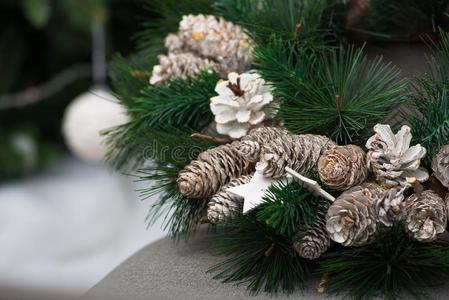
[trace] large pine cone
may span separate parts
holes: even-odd
[[[444,186],[449,188],[449,145],[444,145],[440,150],[434,157],[432,161],[432,170],[433,170],[435,174],[434,175]]]
[[[398,188],[394,188],[390,189],[385,193],[384,197],[377,202],[376,207],[376,211],[378,215],[378,220],[386,226],[392,226],[395,220],[402,218],[405,212],[404,198],[404,188]]]
[[[345,246],[361,246],[368,243],[370,238],[376,232],[377,226],[377,215],[375,211],[375,204],[383,197],[385,190],[378,185],[373,183],[365,183],[352,188],[342,193],[334,202],[330,207],[327,213],[326,220],[326,227],[331,239]]]
[[[441,197],[431,190],[426,190],[419,195],[413,194],[406,199],[405,203],[407,214],[405,225],[406,229],[411,235],[415,239],[422,242],[430,242],[436,239],[438,235],[442,233],[446,230],[447,220],[447,203]]]
[[[298,172],[303,173],[311,170],[315,170],[319,158],[323,151],[335,146],[334,142],[325,136],[308,134],[302,135],[288,135],[277,138],[263,145],[261,153],[260,161],[267,165],[264,174],[269,177],[274,178],[283,177],[286,173],[285,168],[289,167]]]
[[[294,247],[297,252],[301,257],[312,260],[319,258],[329,247],[331,242],[329,235],[326,229],[326,209],[324,208],[319,211],[313,224],[310,229],[303,234],[300,234],[294,243]]]
[[[227,191],[228,188],[238,186],[244,184],[249,183],[252,177],[251,175],[247,175],[231,180],[230,183],[222,187],[220,191],[212,197],[208,204],[207,216],[209,221],[214,224],[224,220],[232,215],[241,211],[243,207],[243,198]]]
[[[333,189],[341,191],[346,190],[354,186],[362,183],[366,180],[368,173],[366,162],[366,154],[360,147],[353,145],[347,145],[345,146],[337,146],[325,152],[320,158],[318,162],[318,170],[321,181],[329,187]]]
[[[189,198],[206,198],[211,196],[218,192],[222,186],[228,183],[231,179],[239,177],[243,175],[247,175],[253,171],[253,164],[241,156],[239,150],[240,144],[239,140],[234,142],[214,148],[201,153],[198,158],[185,167],[178,175],[177,182],[178,188],[181,194]]]
[[[240,151],[244,157],[253,162],[257,162],[259,159],[262,145],[269,142],[275,139],[289,134],[288,130],[278,127],[259,127],[249,131],[248,134],[241,139],[241,143]]]

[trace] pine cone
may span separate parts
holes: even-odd
[[[191,53],[182,53],[176,54],[170,53],[167,55],[158,55],[159,65],[154,66],[153,69],[152,75],[150,79],[151,84],[163,83],[166,79],[175,77],[184,78],[195,75],[199,73],[204,70],[209,69],[216,70],[216,64],[210,60],[197,57]]]
[[[266,164],[267,166],[264,172],[266,176],[273,178],[281,177],[285,175],[285,167],[289,167],[298,172],[303,173],[315,169],[319,158],[323,151],[335,146],[335,143],[325,136],[306,134],[302,135],[288,135],[274,139],[262,146],[261,157],[261,162]]]
[[[224,220],[232,215],[241,211],[243,207],[243,198],[227,191],[228,188],[238,186],[244,184],[249,183],[252,177],[253,176],[245,175],[238,178],[233,179],[226,185],[221,188],[219,192],[212,197],[208,204],[207,216],[209,221],[214,224]]]
[[[412,237],[421,242],[430,242],[436,239],[438,234],[442,233],[446,230],[447,220],[447,205],[445,200],[444,200],[434,192],[430,190],[426,190],[419,195],[413,194],[405,200],[405,205],[407,213],[405,224],[406,231],[410,233]]]
[[[378,185],[373,183],[363,183],[362,185],[354,187],[342,193],[334,202],[330,207],[327,213],[326,220],[326,227],[331,239],[345,246],[361,246],[367,244],[377,229],[377,216],[375,210],[376,203],[383,197],[385,190]]]
[[[253,165],[247,160],[242,158],[239,151],[240,142],[236,141],[235,142],[214,148],[201,153],[198,158],[185,167],[178,175],[177,182],[178,188],[181,194],[190,198],[203,198],[212,196],[219,191],[222,186],[228,183],[231,179],[246,175],[253,171]]]
[[[319,158],[318,165],[318,170],[321,181],[329,187],[333,189],[341,191],[346,190],[353,186],[361,184],[366,180],[368,173],[366,162],[366,154],[360,147],[353,145],[347,145],[345,146],[337,146],[327,151]]]
[[[184,41],[180,35],[181,34],[168,34],[165,40],[164,44],[168,51],[168,53],[178,54],[181,53],[187,53],[189,52],[186,48]]]
[[[407,178],[416,178],[417,181],[422,182],[426,181],[430,177],[425,169],[420,167],[420,160],[426,155],[426,149],[419,144],[410,147],[410,142],[412,137],[409,126],[402,126],[401,130],[396,134],[393,133],[389,125],[377,124],[374,128],[375,134],[367,141],[366,146],[369,150],[367,157],[368,166],[374,173],[378,182],[382,184],[385,188],[391,188],[399,185],[408,186]]]
[[[388,190],[385,194],[383,198],[379,199],[376,205],[376,211],[378,216],[378,220],[386,226],[392,226],[396,219],[401,219],[405,211],[404,198],[404,192],[405,188],[401,188],[397,187],[398,188],[393,188]]]
[[[434,157],[432,161],[432,170],[433,170],[435,174],[434,175],[445,187],[449,188],[449,145],[444,145],[440,150]]]
[[[303,234],[299,234],[297,239],[294,243],[294,247],[297,252],[301,257],[312,260],[319,258],[329,247],[331,242],[329,235],[326,229],[326,211],[328,211],[324,208],[318,212],[314,223],[309,230],[308,230]]]
[[[239,150],[244,157],[253,162],[257,162],[260,157],[260,153],[262,145],[270,141],[275,139],[289,134],[288,130],[278,127],[259,127],[249,131],[248,134],[241,139],[241,145]]]

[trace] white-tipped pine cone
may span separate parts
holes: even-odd
[[[251,68],[253,47],[250,39],[241,27],[225,20],[211,15],[188,15],[183,17],[179,27],[178,38],[182,41],[174,41],[172,36],[170,46],[172,50],[176,44],[180,45],[186,52],[193,52],[201,57],[210,59],[217,62],[219,72],[223,78],[230,72],[237,72],[239,73],[247,71]]]
[[[207,216],[209,221],[214,224],[220,222],[233,215],[242,211],[243,205],[243,198],[227,191],[228,188],[238,186],[244,184],[249,183],[252,177],[253,176],[248,175],[233,179],[226,185],[221,188],[219,192],[214,195],[211,199],[208,204]]]
[[[323,209],[319,211],[313,224],[309,230],[299,236],[293,245],[298,254],[302,257],[308,259],[313,260],[319,258],[323,253],[327,251],[331,243],[329,235],[326,229],[326,209]]]
[[[432,161],[432,169],[434,172],[435,177],[441,182],[444,186],[449,188],[449,145],[444,145],[440,150],[434,157]]]
[[[413,194],[405,200],[405,204],[407,212],[407,216],[405,222],[405,228],[411,235],[415,239],[422,242],[430,242],[435,240],[439,234],[443,233],[446,229],[447,221],[447,203],[441,197],[431,190],[426,190],[419,195]]]
[[[196,160],[193,161],[178,173],[177,184],[179,192],[186,197],[191,198],[206,198],[211,196],[218,192],[222,186],[228,183],[231,179],[246,175],[253,171],[253,165],[247,160],[243,158],[238,150],[240,145],[239,141],[213,148],[201,153]]]
[[[229,73],[227,81],[219,81],[215,89],[219,96],[212,97],[210,105],[211,110],[214,115],[218,133],[227,135],[234,139],[240,138],[247,134],[248,130],[253,126],[257,125],[263,122],[267,115],[267,110],[266,106],[273,101],[273,96],[271,93],[271,89],[257,73],[243,73],[245,74]]]
[[[261,149],[263,144],[267,143],[272,140],[288,135],[289,133],[286,129],[278,127],[261,127],[250,130],[248,134],[241,139],[241,145],[239,150],[244,157],[253,162],[259,161]]]
[[[283,177],[286,173],[285,168],[289,167],[302,174],[305,172],[316,169],[319,157],[325,151],[335,146],[335,142],[324,136],[308,134],[303,135],[287,135],[274,139],[267,143],[263,144],[260,159],[261,163],[266,164],[266,168],[263,175],[273,178]]]
[[[409,146],[412,137],[409,126],[403,126],[398,133],[394,134],[389,125],[376,124],[374,128],[375,134],[367,141],[366,146],[369,151],[367,154],[367,160],[369,168],[373,171],[376,176],[377,181],[386,188],[390,188],[398,185],[407,186],[407,178],[416,178],[420,183],[425,181],[430,177],[425,169],[420,166],[420,162],[426,153],[426,149],[420,145]]]
[[[330,207],[327,213],[326,220],[326,227],[331,239],[345,246],[361,246],[367,244],[376,231],[377,227],[377,215],[375,211],[375,204],[383,197],[385,190],[378,185],[373,183],[363,183],[362,185],[354,187],[342,193],[334,202]]]
[[[366,180],[368,173],[366,162],[366,154],[360,147],[353,145],[347,145],[345,146],[337,146],[327,151],[319,158],[318,165],[318,170],[321,181],[330,188],[341,191],[346,190],[362,183]]]
[[[405,187],[396,187],[390,189],[385,193],[383,198],[378,201],[376,205],[376,211],[378,216],[378,220],[386,226],[392,226],[395,220],[401,220],[405,212],[404,194]]]
[[[170,53],[167,55],[158,55],[159,64],[153,67],[152,75],[150,79],[150,83],[153,84],[161,83],[170,78],[186,78],[197,74],[204,70],[216,70],[216,64],[210,60],[201,58],[196,56],[191,53],[180,53],[178,54]]]

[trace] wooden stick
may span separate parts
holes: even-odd
[[[199,139],[213,142],[219,144],[226,144],[230,142],[230,140],[226,138],[221,138],[199,133],[194,133],[190,135],[192,136],[191,137],[195,139]]]
[[[298,173],[292,169],[288,167],[285,168],[285,169],[287,173],[288,173],[302,182],[305,187],[312,191],[316,194],[321,196],[331,202],[335,202],[335,197],[334,197],[320,187],[320,186],[317,182],[302,175]]]

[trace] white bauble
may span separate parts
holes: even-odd
[[[71,151],[78,157],[83,160],[91,162],[100,162],[104,160],[107,150],[105,143],[105,137],[101,135],[102,131],[125,123],[129,120],[125,110],[111,93],[104,88],[96,87],[89,91],[75,98],[65,111],[62,130],[67,144]]]

